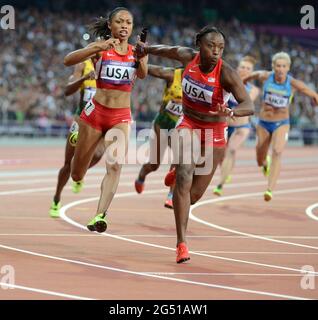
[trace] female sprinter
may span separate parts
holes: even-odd
[[[216,195],[221,196],[223,191],[223,186],[228,179],[230,180],[231,175],[234,165],[237,151],[243,144],[248,137],[250,132],[251,125],[249,121],[249,117],[242,117],[238,118],[228,118],[228,139],[227,146],[225,154],[225,158],[222,163],[221,168],[221,180],[217,186],[212,192]],[[246,56],[241,59],[237,68],[237,71],[241,79],[242,79],[250,75],[253,71],[256,61],[252,56]],[[252,101],[255,101],[259,94],[259,89],[255,86],[250,83],[246,83],[245,88],[249,94]],[[232,109],[236,107],[238,104],[233,95],[231,95],[228,102],[228,107]]]
[[[110,13],[108,19],[100,18],[91,26],[95,35],[106,39],[110,33],[111,39],[94,42],[82,49],[72,52],[65,57],[64,63],[68,66],[84,61],[88,58],[93,58],[96,62],[95,66],[97,90],[94,98],[87,103],[81,114],[79,124],[79,134],[71,171],[72,178],[76,183],[82,180],[87,170],[95,149],[99,142],[110,129],[114,132],[117,144],[124,147],[124,156],[118,148],[113,152],[108,150],[113,149],[111,145],[114,139],[104,139],[107,152],[106,167],[107,171],[101,185],[101,192],[96,215],[87,225],[90,231],[104,232],[107,228],[106,212],[117,190],[122,164],[125,160],[128,145],[129,131],[131,119],[130,103],[131,97],[131,90],[136,76],[141,79],[145,78],[147,74],[147,56],[140,58],[134,56],[133,47],[128,43],[133,27],[133,16],[128,9],[119,6]]]
[[[269,177],[267,189],[264,194],[264,201],[270,201],[273,196],[272,192],[275,187],[280,171],[282,153],[288,140],[289,124],[289,104],[295,90],[314,99],[315,103],[318,104],[318,94],[305,85],[303,82],[294,78],[288,74],[291,66],[291,60],[289,55],[284,52],[279,52],[274,55],[272,59],[272,71],[257,71],[246,77],[243,81],[248,81],[256,79],[263,83],[263,94],[259,122],[257,128],[257,139],[256,154],[258,166],[263,167],[263,171],[264,175]],[[270,144],[272,144],[272,160],[269,171],[269,157],[267,156]]]
[[[70,176],[71,170],[71,162],[74,155],[76,142],[78,131],[78,123],[80,114],[85,105],[95,93],[96,87],[94,67],[92,62],[90,59],[76,65],[67,85],[65,89],[65,95],[68,96],[73,94],[80,89],[80,102],[74,113],[74,120],[70,128],[70,129],[65,148],[64,165],[59,171],[56,189],[50,209],[49,213],[51,217],[55,218],[59,217],[59,212],[61,205],[60,200],[62,191]],[[104,154],[105,148],[103,141],[100,141],[96,149],[92,160],[90,164],[90,167],[94,166],[101,158]],[[83,186],[83,182],[75,183],[73,181],[72,188],[73,192],[76,193],[80,192]]]
[[[158,66],[149,64],[148,67],[148,74],[155,77],[163,79],[166,81],[166,85],[163,96],[162,103],[160,110],[155,118],[153,126],[154,134],[154,139],[150,141],[150,161],[142,166],[137,179],[135,182],[135,188],[138,193],[143,193],[146,176],[150,173],[157,170],[161,164],[162,158],[166,149],[167,145],[161,148],[161,144],[160,135],[161,129],[166,130],[174,129],[182,113],[182,94],[181,79],[184,68],[174,68]],[[165,207],[169,208],[173,208],[172,199],[173,191],[171,186],[170,191],[165,202]]]
[[[186,234],[190,205],[196,203],[202,196],[209,184],[218,165],[223,158],[226,145],[226,116],[248,116],[253,114],[253,104],[239,76],[222,58],[225,42],[225,37],[221,31],[214,27],[206,26],[196,35],[196,44],[199,48],[199,52],[187,47],[159,45],[148,46],[138,43],[136,51],[140,57],[146,54],[153,54],[180,61],[185,67],[182,83],[183,93],[182,91],[183,118],[177,126],[179,136],[192,135],[195,129],[203,130],[199,136],[201,140],[201,154],[213,154],[213,163],[208,163],[209,159],[205,163],[210,169],[208,174],[195,174],[196,166],[193,159],[188,163],[179,158],[179,162],[176,166],[176,181],[173,196],[173,205],[176,223],[177,239],[176,262],[181,263],[190,259],[186,239]],[[224,106],[231,92],[239,104],[234,110]],[[187,156],[187,152],[191,148],[191,144],[183,147],[183,141],[179,145],[179,154]],[[204,131],[210,132],[214,130],[211,136]]]

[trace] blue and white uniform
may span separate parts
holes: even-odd
[[[228,128],[228,139],[229,139],[236,129],[242,128],[246,128],[250,129],[252,124],[248,123],[247,124],[235,126],[229,125]],[[232,93],[228,101],[228,107],[231,109],[233,109],[238,106],[238,103]],[[250,83],[246,83],[245,85],[245,89],[249,95],[252,88],[252,86]]]
[[[291,102],[292,96],[293,95],[292,90],[291,81],[292,77],[288,74],[285,83],[277,83],[275,80],[275,75],[273,71],[269,77],[266,81],[263,86],[263,101],[266,105],[270,105],[274,108],[288,108]],[[260,119],[258,124],[272,134],[276,129],[283,125],[290,124],[289,119],[286,119],[278,121],[267,121]]]

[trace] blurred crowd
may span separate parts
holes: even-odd
[[[11,119],[21,123],[30,120],[35,121],[41,126],[46,126],[53,122],[70,123],[72,118],[72,113],[78,102],[79,98],[78,94],[65,98],[64,93],[64,87],[74,69],[63,66],[63,57],[69,52],[88,44],[82,37],[87,31],[87,25],[91,22],[93,17],[99,17],[101,13],[66,11],[55,12],[29,8],[16,11],[16,30],[1,30],[0,35],[0,124]],[[286,51],[291,55],[292,61],[291,75],[304,81],[314,89],[318,89],[318,49],[301,46],[291,39],[275,35],[256,32],[253,26],[242,23],[235,19],[226,22],[219,20],[215,23],[227,36],[224,58],[235,68],[239,59],[247,54],[253,55],[258,61],[255,69],[271,69],[271,56],[278,51]],[[148,38],[149,43],[194,46],[195,33],[203,26],[202,21],[196,24],[193,18],[175,14],[168,17],[151,14],[143,15],[137,5],[130,8],[135,18],[135,27],[131,42],[133,44],[142,26],[148,26],[150,31]],[[148,122],[153,119],[160,106],[164,84],[162,80],[148,76],[147,81],[136,81],[132,97],[132,104],[134,117],[137,121]],[[294,126],[314,123],[318,124],[317,118],[318,114],[313,111],[311,100],[300,95],[296,95],[292,106],[291,119]],[[175,62],[155,57],[150,57],[150,63],[168,66],[179,66]]]

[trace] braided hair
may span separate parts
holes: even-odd
[[[123,7],[117,7],[109,13],[108,18],[103,17],[95,18],[93,23],[88,26],[89,31],[92,32],[95,37],[99,37],[106,40],[107,39],[111,36],[111,32],[108,26],[108,22],[111,22],[114,16],[120,11],[126,11],[130,13],[132,15],[130,11],[127,8]]]
[[[195,45],[198,46],[199,42],[203,36],[204,36],[209,33],[214,33],[221,34],[223,36],[224,42],[226,38],[223,32],[216,27],[207,25],[209,26],[207,26],[203,27],[196,35],[195,40]]]

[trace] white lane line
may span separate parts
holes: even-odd
[[[310,218],[315,220],[318,221],[318,216],[316,216],[313,212],[315,208],[318,208],[318,203],[316,203],[312,205],[307,208],[306,211],[307,216],[310,217]]]
[[[60,233],[0,233],[0,236],[27,236],[51,237],[49,236],[56,237],[94,237],[97,235],[93,234],[71,233],[66,234]],[[140,238],[175,238],[175,234],[171,235],[157,234],[122,234],[108,233],[115,235],[123,237]],[[209,235],[190,235],[186,238],[204,238],[202,239],[208,238],[235,239],[250,239],[250,236],[239,236],[223,235],[219,236]],[[258,235],[261,236],[271,238],[276,239],[274,238],[281,239],[279,238],[286,239],[296,239],[317,240],[318,237],[314,236],[285,236],[263,235]],[[42,217],[42,219],[46,219],[52,221],[52,218],[47,217],[47,218]],[[0,219],[3,218],[12,219],[12,217],[0,217]],[[23,217],[28,219],[33,218],[31,217]],[[33,217],[35,220],[40,218]],[[217,251],[212,251],[215,252]]]
[[[243,179],[245,182],[247,177],[250,178],[257,178],[261,177],[260,172],[248,172],[246,173],[239,173],[235,174],[235,183],[237,183],[237,180]],[[14,180],[0,181],[0,185],[10,185],[29,184],[31,179],[16,179]],[[85,181],[95,180],[98,179],[102,179],[104,175],[102,173],[104,172],[93,172],[89,171],[85,177]],[[53,177],[55,178],[50,178],[32,179],[32,184],[39,183],[49,182],[56,183],[58,177]],[[152,173],[151,176],[153,178],[160,178],[163,182],[163,177],[167,171],[161,169]],[[136,178],[138,174],[138,170],[136,170],[136,173],[127,173],[123,172],[121,175],[121,179],[129,178]],[[220,176],[217,172],[213,178],[214,181],[219,179]],[[228,187],[232,187],[229,184]],[[283,178],[283,176],[280,177]]]
[[[83,300],[96,300],[96,299],[79,296],[75,295],[71,295],[58,292],[51,291],[45,290],[29,287],[12,284],[4,283],[5,282],[0,282],[0,288],[8,288],[17,289],[34,292],[48,295],[55,296],[72,299]]]
[[[219,225],[214,224],[201,219],[193,215],[193,210],[201,206],[218,202],[252,197],[259,196],[263,195],[263,193],[258,192],[256,193],[248,193],[230,196],[220,197],[222,198],[210,199],[201,201],[191,206],[190,211],[189,218],[194,221],[212,228],[232,233],[252,238],[283,244],[300,247],[318,250],[318,247],[291,242],[270,238],[265,237],[259,235],[242,232],[232,229],[223,227]],[[285,190],[275,191],[275,194],[288,194],[304,192],[313,191],[318,190],[318,187],[313,187],[311,188],[301,188],[289,190]]]
[[[48,187],[44,188],[38,188],[24,189],[5,191],[0,192],[0,196],[5,196],[10,195],[30,193],[39,192],[54,191],[56,187]],[[253,181],[255,182],[233,183],[227,186],[228,189],[232,188],[243,187],[259,186],[266,185],[266,181]],[[310,182],[318,180],[318,177],[312,177],[310,178],[308,177],[306,178],[281,179],[279,182],[281,184],[288,184],[300,182]],[[84,184],[84,188],[88,189],[93,188],[100,188],[100,183],[98,184]],[[148,182],[150,184],[161,184],[162,186],[163,181],[162,179],[155,179]],[[120,182],[120,186],[133,186],[133,182]],[[71,190],[71,186],[67,186],[66,189]],[[279,191],[275,191],[275,194],[279,193]]]
[[[197,250],[194,252],[203,253],[207,253],[226,254],[240,254],[267,255],[265,254],[272,255],[314,255],[318,255],[318,252],[313,252],[315,253],[309,252],[285,252],[277,251],[273,252],[269,251],[260,251],[254,252],[256,251],[201,251]]]
[[[78,234],[42,234],[26,234],[28,233],[22,234],[24,233],[18,234],[9,234],[1,233],[0,236],[14,236],[12,237],[19,236],[23,237],[27,236],[34,237],[40,236],[38,237],[92,237],[96,235],[90,234],[92,235]],[[51,220],[52,222],[52,219]]]
[[[219,256],[214,255],[210,255],[193,251],[188,251],[195,255],[226,261],[228,261],[247,264],[270,268],[300,272],[303,270],[293,268],[262,263],[256,262],[237,259]],[[76,201],[68,204],[64,206],[60,209],[60,217],[68,223],[86,231],[89,232],[86,227],[68,217],[65,213],[68,209],[72,207],[80,204],[98,200],[98,196],[93,198],[90,198]],[[137,244],[166,250],[175,251],[175,248],[171,248],[147,242],[136,240],[131,239],[107,233],[103,233],[99,234],[95,233],[99,236],[104,236]],[[136,192],[129,192],[125,193],[120,193],[115,195],[115,198],[120,198],[132,196],[136,196]],[[159,189],[155,190],[144,191],[144,194],[154,194],[166,192],[166,189]],[[309,271],[308,274],[318,274],[318,272],[313,272]]]
[[[54,183],[54,185],[57,181],[57,176],[56,178],[36,179],[31,179],[33,180],[28,179],[5,181],[0,181],[0,185],[6,185],[4,186],[13,185],[21,185],[28,184],[33,183],[31,184],[48,183]],[[89,172],[85,178],[85,182],[90,181],[96,180],[98,181],[103,178],[103,175],[94,175],[90,173]],[[136,176],[136,174],[121,174],[121,179],[123,179],[128,178],[128,179],[137,177]],[[158,178],[162,176],[162,174],[157,173],[152,175],[153,177],[157,175]]]
[[[66,262],[78,265],[82,265],[101,269],[123,273],[152,278],[182,283],[207,287],[247,293],[273,297],[288,299],[301,300],[312,300],[307,298],[295,296],[267,292],[252,290],[220,285],[201,282],[192,281],[188,280],[169,277],[160,275],[150,274],[111,267],[96,264],[88,263],[82,261],[74,260],[53,256],[48,255],[20,249],[4,245],[0,245],[0,249],[1,248],[17,252],[24,253],[35,256],[42,257],[49,259]]]
[[[6,172],[1,172],[0,174],[0,178],[4,178],[17,177],[19,178],[24,177],[30,177],[34,178],[36,176],[57,176],[58,172],[60,168],[56,168],[54,169],[24,170],[18,170]],[[95,167],[90,169],[89,168],[89,173],[100,174],[105,174],[105,168],[103,167]],[[140,168],[133,167],[131,168],[126,166],[123,171],[123,173],[131,173],[138,172]]]
[[[47,176],[57,176],[60,167],[58,168],[49,169],[25,170],[11,170],[7,172],[0,172],[0,178],[6,178],[17,177],[19,178],[24,177]],[[302,167],[301,170],[313,170],[317,169],[317,166],[309,166],[303,167],[304,164],[309,164],[307,165],[313,164],[316,159],[315,157],[311,157],[305,161],[301,162],[292,162],[288,163],[285,161],[283,162],[285,171],[283,172],[288,172],[289,170],[293,170],[298,166]],[[248,169],[251,169],[250,162],[247,163],[243,160],[239,160],[237,164],[238,164],[237,170],[246,172],[256,172],[257,168],[253,171]],[[123,173],[137,173],[142,165],[143,164],[135,164],[131,165],[128,164],[124,166]],[[102,167],[97,166],[89,170],[90,173],[100,173],[104,174],[106,170]],[[161,165],[163,169],[169,169],[170,165],[164,163]]]
[[[185,273],[179,272],[181,273],[175,272],[144,272],[144,274],[165,275],[173,275],[180,276],[184,275],[189,276],[252,276],[250,277],[256,276],[256,277],[260,276],[265,277],[269,276],[269,277],[273,276],[282,277],[280,276],[287,277],[303,277],[304,275],[305,274],[291,273],[293,274],[287,273],[197,273],[193,272]],[[317,276],[318,276],[318,275],[314,275]]]
[[[4,191],[0,192],[0,196],[14,195],[18,194],[33,193],[38,192],[55,191],[55,187],[46,187],[44,188],[38,188],[22,189],[16,190]],[[96,184],[84,184],[84,188],[87,189],[99,189],[100,187],[100,183]],[[122,182],[121,181],[120,186],[133,186],[133,182]],[[162,185],[163,183],[162,179],[158,180],[152,180],[152,184],[158,184]],[[67,186],[63,189],[66,190],[71,190],[71,186]]]

